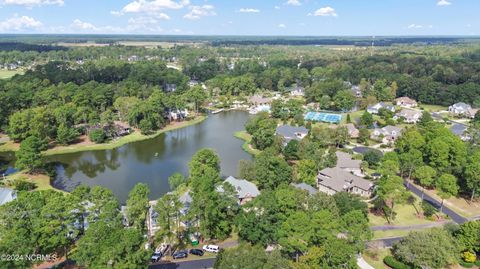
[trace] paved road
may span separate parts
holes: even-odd
[[[465,223],[469,220],[458,214],[454,211],[444,205],[442,211],[444,213],[450,217],[453,221],[459,224]],[[419,197],[422,197],[422,190],[414,185],[412,184],[408,184],[406,180],[405,180],[404,184],[407,188],[408,189]],[[424,195],[424,200],[428,202],[432,205],[439,210],[441,206],[441,202],[439,202],[432,197],[426,193]]]
[[[178,262],[176,263],[170,262],[162,263],[151,265],[150,264],[149,269],[208,269],[213,268],[216,258],[208,258],[210,259],[205,259],[189,261]]]
[[[395,242],[399,241],[404,238],[402,237],[391,237],[393,238],[389,238],[379,239],[373,240],[366,243],[366,247],[369,248],[385,248],[392,247]]]

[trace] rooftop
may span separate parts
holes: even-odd
[[[233,176],[229,176],[224,182],[228,183],[232,185],[236,191],[239,199],[243,199],[249,197],[254,197],[259,196],[260,192],[255,184],[246,180],[242,179],[237,179]],[[219,191],[223,191],[223,187],[219,187]]]
[[[0,205],[2,205],[12,201],[15,199],[16,199],[16,193],[13,189],[5,188],[0,188]]]
[[[360,169],[360,168],[362,161],[360,160],[354,160],[350,154],[341,151],[337,151],[336,153],[337,159],[337,164],[336,166],[340,168],[349,168]]]
[[[364,190],[369,190],[373,187],[373,183],[360,177],[354,175],[338,167],[332,168],[326,168],[320,171],[318,176],[319,184],[326,186],[338,192],[343,191],[350,187],[357,187]]]
[[[305,183],[292,183],[291,185],[295,187],[296,188],[307,191],[310,195],[314,195],[314,194],[318,193],[318,190],[315,188]]]

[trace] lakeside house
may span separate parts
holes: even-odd
[[[418,122],[422,116],[422,111],[404,108],[394,116],[393,119],[398,120],[398,119],[403,118],[406,123],[413,123],[413,124]]]
[[[258,95],[252,95],[248,100],[249,103],[253,106],[263,106],[270,105],[272,101],[272,98],[268,98]]]
[[[302,182],[303,183],[292,183],[291,185],[296,188],[307,192],[310,195],[314,195],[319,192],[318,191],[317,189],[307,184]]]
[[[387,144],[396,141],[400,136],[402,132],[402,128],[400,127],[393,126],[389,125],[382,128],[375,128],[371,134],[371,138],[375,140],[377,140],[381,139],[383,143]]]
[[[461,140],[466,141],[470,140],[471,138],[467,131],[468,131],[468,126],[464,124],[456,123],[450,127],[450,131],[455,135],[459,137]]]
[[[470,105],[463,102],[459,102],[449,106],[448,111],[456,116],[461,116],[469,118],[474,118],[476,113],[480,110],[478,109],[473,109]]]
[[[225,178],[224,184],[229,184],[233,187],[237,194],[238,202],[239,205],[243,205],[248,202],[251,201],[259,195],[260,195],[260,192],[255,184],[246,180],[242,179],[238,179],[232,176],[229,176],[226,180]],[[225,191],[224,190],[222,185],[217,188],[217,191],[221,192]]]
[[[348,134],[350,137],[351,138],[358,138],[359,136],[359,131],[355,126],[353,123],[348,123],[344,125],[347,129],[348,130]]]
[[[337,166],[333,168],[326,168],[320,171],[317,176],[317,184],[319,191],[323,192],[327,194],[332,195],[339,192],[346,192],[359,195],[363,197],[370,197],[372,194],[374,188],[374,184],[370,181],[362,178],[346,171]]]
[[[10,202],[16,199],[17,195],[16,191],[12,189],[8,188],[2,188],[4,187],[0,188],[0,206]]]
[[[361,165],[362,161],[360,160],[356,160],[351,157],[353,157],[352,155],[341,151],[337,151],[336,153],[337,161],[336,167],[337,167],[348,172],[350,172],[359,176],[363,176],[361,168]]]
[[[408,97],[400,97],[395,99],[395,104],[399,106],[409,108],[413,108],[418,106],[418,104],[415,100]]]
[[[384,102],[380,102],[376,104],[371,106],[367,107],[367,112],[371,114],[379,114],[380,109],[385,109],[392,112],[395,112],[395,107],[392,105],[385,104]]]
[[[290,125],[281,125],[283,126],[278,126],[276,129],[275,134],[281,137],[282,137],[284,144],[285,145],[292,140],[295,140],[300,141],[305,137],[308,135],[309,130],[303,126],[299,127],[295,127]]]

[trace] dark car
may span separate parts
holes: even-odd
[[[192,249],[188,252],[193,255],[202,256],[204,255],[204,251],[200,249]]]
[[[176,252],[172,255],[173,259],[180,259],[187,258],[188,256],[188,252],[184,250],[185,251],[180,251]]]

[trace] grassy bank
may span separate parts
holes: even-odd
[[[110,142],[101,144],[79,145],[59,146],[48,150],[43,153],[46,156],[60,154],[79,152],[84,151],[103,150],[116,148],[132,142],[140,141],[150,139],[156,137],[161,134],[169,131],[182,128],[199,123],[206,119],[207,117],[202,115],[195,118],[191,120],[168,125],[164,128],[150,135],[143,135],[138,132],[133,133]],[[11,150],[15,151],[18,148],[12,146],[10,142],[8,142],[1,146],[0,147],[0,151],[4,151]]]
[[[239,132],[235,132],[234,136],[239,139],[244,140],[244,144],[242,145],[242,149],[248,153],[252,155],[256,155],[260,153],[260,150],[254,149],[251,144],[252,136],[245,131],[237,131]]]
[[[42,174],[36,174],[34,175],[28,174],[23,171],[16,173],[6,177],[6,181],[10,181],[11,182],[17,180],[25,181],[33,183],[36,185],[35,191],[48,190],[53,190],[61,192],[65,192],[64,191],[54,188],[50,183],[50,178],[48,175]]]

